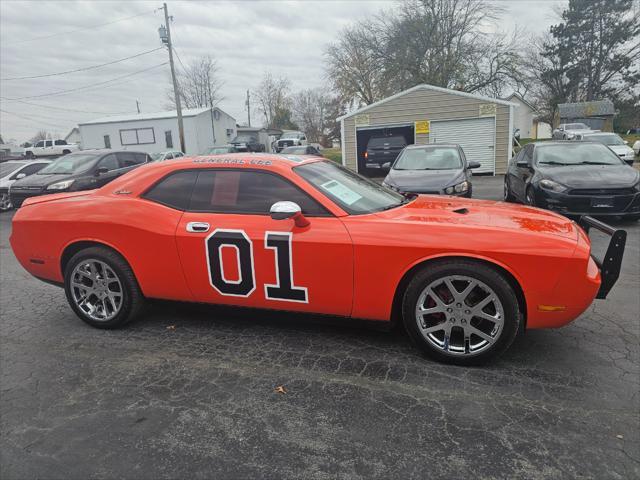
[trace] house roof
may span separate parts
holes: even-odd
[[[594,101],[558,104],[558,108],[559,116],[562,118],[579,118],[602,115],[615,115],[615,110],[613,102],[607,99]]]
[[[166,119],[177,118],[177,111],[175,110],[158,112],[123,115],[114,115],[103,117],[93,120],[80,123],[79,125],[85,125],[111,123],[129,122],[145,120]],[[183,118],[196,116],[211,110],[207,107],[203,108],[187,109],[182,109],[182,114]],[[225,112],[215,106],[214,109],[226,114]]]
[[[338,122],[345,119],[369,110],[375,107],[412,92],[420,90],[428,90],[460,96],[482,100],[491,103],[495,103],[510,106],[518,107],[518,104],[504,100],[451,89],[425,84],[420,84],[413,87],[366,106],[337,118]]]
[[[505,100],[509,101],[515,98],[516,99],[524,104],[529,107],[532,111],[536,112],[538,110],[531,103],[526,100],[519,94],[515,92],[514,93],[510,95],[511,96],[505,98]]]

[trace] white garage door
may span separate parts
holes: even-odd
[[[466,157],[468,161],[476,161],[480,163],[481,167],[475,170],[474,173],[494,173],[495,169],[495,122],[493,116],[484,118],[444,121],[432,121],[430,125],[430,130],[429,139],[430,143],[450,143],[459,144],[463,149]]]

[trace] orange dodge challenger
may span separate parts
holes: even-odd
[[[52,194],[28,199],[14,216],[11,245],[21,265],[37,278],[63,286],[70,306],[81,319],[97,328],[118,328],[136,316],[146,299],[163,299],[291,311],[388,322],[401,318],[412,340],[426,353],[437,360],[460,364],[480,363],[506,350],[519,332],[527,328],[561,327],[579,316],[595,298],[604,298],[618,278],[627,233],[584,216],[585,230],[569,219],[544,210],[498,202],[429,195],[403,197],[323,158],[257,154],[239,154],[194,158],[144,165],[97,190]],[[586,231],[590,225],[612,236],[605,259],[601,262],[592,257]]]

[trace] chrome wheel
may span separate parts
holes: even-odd
[[[6,211],[12,209],[12,204],[10,200],[10,197],[8,193],[3,193],[1,194],[0,195],[0,211]]]
[[[114,270],[107,263],[94,259],[86,259],[78,264],[74,269],[71,275],[71,291],[73,300],[77,307],[86,315],[93,320],[100,321],[108,321],[115,317],[121,309],[123,302],[123,290],[121,282]]]
[[[504,201],[507,201],[509,198],[509,191],[508,186],[505,180],[504,185],[504,190],[503,197]]]
[[[449,275],[433,281],[420,293],[415,309],[415,315],[419,331],[427,342],[443,352],[455,355],[473,355],[490,348],[499,338],[503,330],[504,320],[504,308],[499,298],[491,287],[479,280],[465,275]]]

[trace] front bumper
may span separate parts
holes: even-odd
[[[584,215],[607,216],[615,216],[636,215],[640,214],[640,193],[634,192],[631,188],[621,189],[595,189],[582,193],[573,191],[565,192],[554,192],[539,187],[536,191],[536,205],[562,214],[579,216]]]
[[[579,220],[579,224],[585,231],[588,235],[590,228],[595,228],[601,232],[610,236],[611,238],[603,259],[597,258],[592,252],[591,256],[599,268],[601,277],[601,285],[595,298],[601,299],[605,299],[619,277],[623,257],[626,243],[627,234],[625,230],[616,229],[596,219],[589,216],[582,216]]]
[[[19,208],[23,203],[26,199],[37,196],[43,195],[49,193],[58,193],[56,192],[48,192],[42,189],[19,189],[11,188],[9,191],[10,200],[14,208]]]

